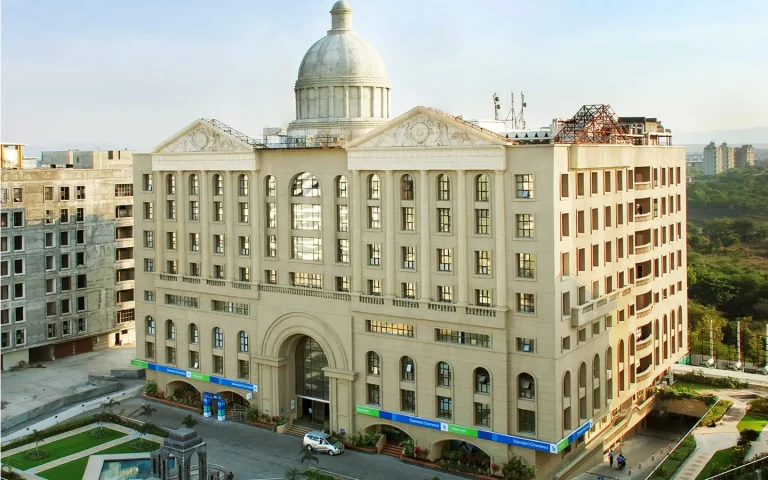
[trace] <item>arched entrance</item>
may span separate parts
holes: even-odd
[[[251,403],[242,395],[236,392],[230,391],[221,391],[217,393],[225,400],[228,407],[231,405],[237,405],[241,407],[248,408],[251,406]]]
[[[175,402],[193,406],[202,406],[202,396],[201,392],[188,382],[181,380],[174,380],[166,384],[166,398]]]
[[[321,345],[313,338],[304,334],[297,338],[294,350],[294,370],[296,405],[296,415],[297,419],[321,425],[330,419],[330,396],[329,380],[322,369],[329,366],[328,359]]]
[[[432,458],[439,463],[443,462],[452,465],[469,465],[478,469],[488,470],[493,460],[491,456],[479,447],[469,442],[455,439],[448,439],[434,442],[432,446]]]

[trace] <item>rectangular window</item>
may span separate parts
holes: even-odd
[[[153,189],[153,182],[152,175],[150,174],[142,174],[142,183],[143,191],[147,192],[151,192]]]
[[[402,230],[407,231],[415,231],[415,207],[401,207],[402,215]]]
[[[189,204],[189,209],[190,215],[189,219],[192,221],[199,221],[199,213],[200,215],[199,206],[199,202],[197,201],[190,201]]]
[[[129,197],[133,196],[133,184],[115,184],[115,197]],[[150,186],[151,188],[151,181]]]
[[[14,263],[14,274],[15,276],[20,275],[24,275],[25,273],[25,263],[23,258],[19,259],[15,259],[13,265]]]
[[[381,229],[381,215],[379,206],[368,206],[368,229]]]
[[[56,303],[55,301],[46,302],[46,316],[54,316],[57,314]],[[62,308],[63,313],[68,313],[69,309],[69,299],[61,300]],[[65,309],[66,307],[66,311],[64,311]]]
[[[535,278],[535,254],[525,253],[520,253],[516,255],[517,257],[517,276],[523,278]]]
[[[167,305],[198,309],[199,307],[199,299],[195,297],[191,297],[179,295],[165,294],[165,304]]]
[[[77,332],[79,333],[83,333],[87,331],[87,319],[85,318],[78,318],[77,321],[78,323],[77,328]]]
[[[166,214],[167,214],[166,218],[170,220],[175,220],[176,218],[176,204],[175,200],[167,200],[166,203],[167,203],[166,208]]]
[[[148,302],[154,302],[155,295],[154,291],[149,290],[145,290],[144,293],[144,300]]]
[[[213,204],[213,222],[224,222],[224,213],[223,202],[219,201],[215,201]]]
[[[146,342],[145,345],[145,352],[146,358],[150,359],[154,359],[155,355],[155,346],[153,342]]]
[[[452,272],[452,253],[451,249],[444,249],[440,248],[442,249],[437,249],[437,257],[438,271],[445,272]]]
[[[521,175],[515,175],[516,189],[516,199],[533,199],[533,175],[529,174],[523,174]]]
[[[416,392],[412,390],[407,390],[401,389],[401,411],[406,412],[415,413],[416,409]]]
[[[189,353],[189,368],[194,369],[198,369],[200,368],[199,361],[199,353],[198,351],[190,350]]]
[[[249,204],[246,202],[240,202],[239,205],[239,222],[245,224],[249,223]]]
[[[54,199],[54,187],[50,186],[46,186],[45,188],[44,186],[44,201],[46,202],[53,201]]]
[[[321,230],[321,205],[317,204],[292,204],[292,225],[294,230]]]
[[[535,309],[534,294],[522,293],[517,293],[517,313],[523,313],[530,314],[535,313]]]
[[[475,304],[478,306],[487,307],[491,307],[492,303],[491,290],[487,289],[475,289]]]
[[[55,338],[56,336],[56,324],[54,323],[49,323],[47,326],[47,337],[48,339]]]
[[[453,286],[437,286],[438,296],[438,302],[452,303],[454,298],[453,297]]]
[[[65,208],[60,210],[60,223],[65,224],[65,223],[69,223],[69,210]]]
[[[223,356],[217,355],[213,355],[213,367],[214,373],[221,374],[225,373],[224,372],[224,367]]]
[[[238,236],[239,252],[239,256],[250,256],[250,236]]]
[[[380,405],[380,386],[375,384],[367,384],[367,404],[376,406]]]
[[[623,171],[619,170],[617,171],[616,172],[616,188],[617,192],[619,192],[623,190]]]
[[[599,177],[598,172],[591,172],[591,194],[593,195],[597,195],[599,191]]]
[[[480,425],[490,427],[490,421],[491,415],[490,404],[474,402],[474,413],[475,425]]]
[[[486,348],[490,348],[490,335],[467,332],[455,330],[443,329],[435,329],[435,341],[439,342],[473,346]]]
[[[604,214],[605,228],[610,228],[612,225],[612,213],[611,206],[606,206],[605,209]]]
[[[238,378],[243,379],[250,379],[250,365],[248,360],[238,360]]]
[[[519,238],[533,238],[534,234],[534,218],[532,214],[516,214],[516,236]]]
[[[85,230],[77,230],[76,233],[76,244],[79,245],[83,245],[85,242]]]
[[[239,276],[238,277],[240,282],[250,282],[251,280],[250,271],[250,267],[239,267],[238,272],[239,272]]]
[[[323,289],[322,278],[322,274],[313,274],[298,272],[291,272],[290,275],[291,281],[291,285],[297,287],[319,289]]]
[[[518,409],[518,431],[528,433],[535,433],[536,429],[536,421],[535,412],[530,410]]]
[[[245,303],[227,302],[226,301],[212,300],[211,303],[211,310],[213,311],[234,314],[247,316],[249,313],[249,304]]]
[[[276,228],[276,203],[268,202],[266,205],[266,228]]]
[[[404,282],[401,285],[401,290],[402,298],[412,299],[416,299],[416,283]]]
[[[176,260],[168,260],[166,263],[166,268],[165,273],[174,275],[178,274],[178,265]]]
[[[198,233],[190,233],[189,236],[189,247],[191,252],[199,252],[200,248],[200,234]]]
[[[265,270],[264,275],[264,279],[265,283],[270,284],[277,284],[278,282],[277,271],[275,270]]]
[[[451,208],[438,208],[437,210],[438,226],[437,231],[440,233],[451,233]]]
[[[24,211],[16,211],[14,212],[13,213],[13,226],[14,228],[21,227],[25,227]]]
[[[47,279],[45,280],[46,288],[46,294],[55,294],[56,292],[56,279]]]
[[[604,173],[603,186],[604,193],[610,193],[611,191],[611,185],[612,175],[610,171],[605,171]]]
[[[416,269],[416,246],[401,246],[402,258],[402,269]]]
[[[349,264],[349,239],[337,239],[337,247],[336,260],[338,263],[342,263]]]
[[[534,339],[524,338],[517,337],[516,341],[517,345],[517,351],[521,352],[530,353],[534,353],[535,349],[535,344]]]
[[[213,235],[214,253],[219,254],[224,254],[225,242],[224,235],[218,234]]]
[[[225,277],[225,269],[224,265],[217,264],[213,264],[213,272],[212,276],[213,278],[223,280]]]
[[[60,246],[69,246],[69,232],[67,231],[63,231],[65,232],[60,232]]]
[[[447,397],[437,396],[437,418],[450,419],[452,418],[452,399]]]
[[[491,257],[489,251],[475,251],[475,264],[476,266],[475,273],[479,275],[491,275]]]
[[[380,321],[370,320],[366,320],[366,331],[369,332],[414,338],[414,326],[409,324]]]
[[[297,260],[322,262],[322,238],[304,237],[292,237],[292,258]]]
[[[490,220],[489,209],[475,209],[476,234],[486,235],[490,233]]]
[[[154,240],[153,238],[154,232],[150,230],[146,231],[144,231],[144,247],[147,248],[154,248]]]
[[[265,255],[266,257],[275,258],[277,257],[277,246],[276,235],[267,235],[266,244],[265,242],[266,248]]]
[[[350,277],[335,277],[335,290],[339,292],[350,292]]]
[[[195,262],[190,262],[189,265],[188,275],[192,277],[199,277],[200,275],[200,264]]]
[[[66,201],[70,200],[70,188],[68,187],[60,187],[60,200],[62,201]]]
[[[379,279],[370,279],[367,281],[368,289],[368,295],[378,296],[382,296],[382,281]]]
[[[381,244],[367,244],[368,262],[368,266],[381,266]]]
[[[175,365],[176,361],[176,350],[174,347],[166,346],[166,363],[168,364]]]
[[[87,311],[87,300],[85,296],[78,296],[76,300],[77,306],[76,304],[77,310],[77,312]]]
[[[176,236],[176,232],[167,232],[167,237],[166,248],[169,250],[176,250],[177,241]]]
[[[348,205],[337,205],[337,232],[349,232],[349,209]]]

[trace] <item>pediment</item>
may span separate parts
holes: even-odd
[[[233,135],[206,119],[198,119],[163,142],[153,150],[153,153],[189,153],[212,152],[252,152],[255,148],[243,140]]]
[[[464,147],[502,145],[507,145],[511,143],[509,139],[441,111],[425,107],[419,106],[347,144],[346,149],[386,148],[391,147]]]

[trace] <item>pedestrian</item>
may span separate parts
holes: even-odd
[[[230,471],[227,476],[226,479],[227,480],[232,480],[234,479],[234,475],[233,472]]]
[[[608,456],[609,460],[609,466],[612,468],[614,460],[614,453],[613,449],[610,449]]]

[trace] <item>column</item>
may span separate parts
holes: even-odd
[[[385,236],[386,240],[384,256],[385,274],[386,278],[385,283],[385,295],[390,296],[395,296],[395,207],[393,170],[385,170],[384,212],[384,216]]]
[[[212,205],[209,191],[210,185],[210,179],[207,171],[202,170],[199,172],[200,206],[200,215],[199,215],[201,227],[200,244],[201,261],[200,272],[201,277],[206,278],[210,277],[211,251],[212,240],[209,228],[211,216],[210,212]]]
[[[429,210],[429,172],[426,170],[420,170],[420,186],[418,194],[420,199],[420,206],[419,223],[421,242],[418,262],[421,275],[420,298],[424,301],[429,301],[431,297],[431,291],[430,276],[431,272],[430,251],[430,236],[431,228]]]
[[[457,249],[458,303],[462,305],[468,304],[468,274],[467,251],[467,203],[466,180],[466,170],[458,170],[458,188],[457,211],[455,217],[457,220],[457,232],[458,240]]]
[[[177,203],[176,207],[177,213],[177,217],[176,221],[178,226],[177,233],[178,272],[183,275],[187,272],[186,227],[186,205],[188,201],[186,183],[184,174],[182,170],[176,171],[177,179]]]
[[[507,296],[507,272],[506,249],[505,205],[504,172],[498,170],[494,172],[494,205],[492,205],[492,210],[494,219],[495,243],[496,297],[496,304],[500,307],[504,307],[508,305]]]
[[[237,202],[237,195],[236,188],[233,181],[233,171],[227,170],[225,176],[224,194],[225,210],[226,234],[224,248],[225,246],[225,279],[232,280],[236,279],[234,261],[238,246],[238,243],[235,237],[234,231],[235,217],[235,205]]]
[[[387,93],[387,113],[386,118],[391,118],[391,90],[392,89],[388,88],[386,89]]]
[[[315,99],[314,101],[316,110],[314,118],[320,118],[320,100],[319,89],[318,87],[314,87]]]
[[[299,91],[298,89],[294,89],[295,95],[295,117],[297,121],[301,118],[300,115],[300,96]]]
[[[329,118],[333,118],[335,117],[334,112],[334,86],[330,85],[332,86],[327,87],[329,88],[328,103],[328,116]]]
[[[343,102],[344,114],[344,118],[349,118],[349,88],[348,86],[344,86],[344,94],[343,92],[344,98]]]
[[[264,211],[263,205],[260,194],[261,181],[258,170],[253,170],[250,175],[249,186],[250,192],[250,219],[252,228],[251,241],[251,254],[252,264],[251,283],[261,283],[262,273],[261,261],[263,253],[263,235],[261,229],[261,216]]]
[[[155,272],[165,272],[164,256],[165,242],[165,226],[167,193],[167,184],[165,176],[162,172],[155,172],[155,181],[156,189],[155,193],[156,203],[156,229],[154,233],[155,255]],[[145,240],[142,238],[142,242]]]
[[[384,87],[382,87],[381,90],[380,114],[381,119],[382,118],[387,118],[386,113],[387,97],[386,99],[387,93],[387,89]]]
[[[349,204],[349,219],[352,231],[351,244],[351,259],[353,268],[352,279],[352,292],[358,293],[362,293],[362,277],[363,273],[362,262],[362,237],[361,224],[363,220],[362,213],[364,206],[361,206],[362,199],[361,192],[361,173],[358,169],[353,171],[351,186],[351,194]],[[347,88],[345,86],[345,93]]]
[[[361,118],[363,117],[363,88],[364,87],[361,86],[357,87],[359,92],[358,95],[358,117]]]

